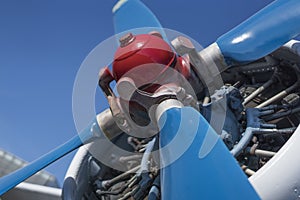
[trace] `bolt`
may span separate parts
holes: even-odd
[[[124,47],[128,45],[133,42],[135,38],[132,33],[128,33],[126,34],[119,39],[120,45],[120,47]]]

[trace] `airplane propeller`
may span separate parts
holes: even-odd
[[[162,34],[163,38],[167,41],[167,39],[162,27],[159,21],[149,8],[144,5],[140,0],[120,0],[113,8],[112,13],[113,11],[113,20],[114,24],[115,34],[120,34],[120,33],[124,34],[129,31],[135,34],[145,34],[151,31],[158,31]]]
[[[278,0],[263,9],[240,25],[218,38],[216,43],[220,50],[223,57],[228,65],[234,62],[250,62],[263,57],[280,47],[300,33],[300,2],[297,0]],[[231,199],[235,199],[235,195],[248,196],[248,199],[260,199],[245,175],[241,171],[236,162],[230,154],[227,147],[217,142],[211,151],[218,151],[219,158],[228,158],[224,164],[219,160],[217,169],[214,167],[216,164],[214,159],[202,158],[196,171],[199,172],[202,166],[206,170],[204,174],[210,174],[206,177],[189,176],[188,172],[183,176],[174,175],[173,173],[185,167],[182,166],[192,166],[196,163],[187,164],[190,159],[195,160],[200,159],[197,157],[193,158],[194,153],[189,154],[189,150],[183,153],[182,157],[166,168],[161,169],[161,173],[163,178],[161,185],[163,189],[163,199],[183,199],[178,195],[174,195],[174,191],[178,194],[184,193],[182,184],[179,187],[177,183],[192,184],[186,187],[191,188],[195,185],[201,185],[205,186],[208,181],[213,179],[214,183],[219,183],[218,192],[219,198],[225,197]],[[119,2],[113,11],[114,15],[115,29],[115,33],[119,33],[122,31],[128,31],[134,28],[147,27],[155,25],[159,31],[165,35],[161,26],[153,13],[139,1],[135,0],[119,1]],[[189,192],[189,196],[183,198],[205,199],[210,197],[208,196],[213,194],[209,192]],[[166,130],[162,128],[160,140],[160,144],[168,143],[169,134],[174,131],[174,127]],[[240,187],[233,194],[223,186],[228,186],[228,180],[236,187]],[[179,114],[169,111],[175,115],[169,122],[191,116]],[[172,153],[162,153],[161,157],[168,159],[168,156],[172,156]],[[201,127],[201,131],[198,130],[198,134],[203,135],[211,133],[205,133]],[[221,170],[223,176],[215,176]],[[182,124],[182,122],[176,122],[173,124]],[[188,126],[183,130],[189,130]],[[231,177],[237,177],[234,181]],[[126,12],[128,8],[131,12]],[[144,23],[140,19],[145,19]],[[186,156],[187,160],[183,161]],[[192,145],[189,149],[193,149]],[[207,168],[204,166],[212,166]]]
[[[270,4],[241,24],[217,39],[216,43],[217,43],[223,55],[227,60],[227,62],[248,62],[256,60],[267,55],[286,43],[297,36],[300,32],[300,1],[296,0],[277,0]]]
[[[249,62],[260,58],[270,53],[300,33],[300,0],[277,0],[237,27],[220,37],[216,42],[228,64],[232,62]],[[12,173],[0,178],[0,196],[14,187],[18,184],[57,160],[73,150],[91,141],[95,138],[104,136],[104,134],[99,126],[99,120],[94,120],[86,129],[65,143],[22,168]],[[153,13],[141,2],[137,0],[120,0],[113,9],[114,17],[115,32],[119,33],[136,28],[150,27],[158,29],[166,40],[166,37],[159,22]],[[240,178],[235,179],[237,184],[243,184],[248,190],[243,192],[253,193],[254,190],[249,189],[250,182],[245,181],[246,177],[242,177],[238,167],[231,169],[228,164],[223,168],[224,172],[231,176],[238,175]],[[218,147],[223,150],[218,149],[218,156],[228,156],[228,149],[224,147]],[[221,177],[217,180],[226,185],[231,178],[225,179]],[[212,159],[202,160],[208,166],[214,164]],[[230,166],[237,165],[233,159],[229,159]],[[180,182],[176,177],[172,177],[173,182]],[[209,173],[213,173],[214,167],[211,167]],[[206,181],[202,179],[198,181]]]
[[[65,155],[78,148],[96,136],[102,136],[101,132],[96,121],[93,122],[93,123],[80,133],[69,140],[65,143],[46,154],[35,160],[24,167],[11,173],[5,176],[0,178],[0,195],[2,195],[17,185],[22,182],[36,173],[49,165]]]

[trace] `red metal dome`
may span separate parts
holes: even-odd
[[[147,34],[133,35],[130,33],[123,36],[120,40],[120,46],[117,50],[114,57],[113,66],[113,76],[117,82],[124,74],[128,73],[131,78],[135,81],[135,79],[143,80],[145,83],[149,83],[162,73],[167,67],[172,66],[176,63],[176,56],[169,45],[160,37],[156,34]],[[142,68],[138,72],[134,72],[134,73],[130,75],[130,71],[136,71],[137,68]]]

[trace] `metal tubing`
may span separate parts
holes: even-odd
[[[293,131],[295,131],[297,127],[290,127],[292,128],[278,129],[278,133],[283,133],[290,134],[295,132]]]
[[[139,167],[141,166],[137,166],[123,173],[116,177],[115,177],[112,179],[105,181],[103,181],[102,185],[104,188],[108,188],[117,183],[123,180],[129,176],[133,173],[134,173],[141,168]]]
[[[265,121],[270,121],[274,120],[290,115],[295,113],[300,112],[300,107],[299,107],[289,110],[277,113],[276,113],[273,115],[265,119]]]
[[[255,97],[263,91],[270,86],[271,86],[274,81],[275,80],[271,79],[265,83],[260,87],[257,89],[251,94],[247,97],[245,99],[243,103],[243,105],[246,105],[248,103]]]
[[[260,117],[272,114],[276,111],[273,110],[268,110],[264,111],[260,111],[259,117],[260,115]]]
[[[288,134],[293,133],[296,129],[296,127],[290,127],[292,128],[276,129],[260,129],[254,133],[263,134],[274,134],[272,133],[281,134]]]
[[[262,128],[266,128],[275,129],[276,128],[276,124],[271,124],[261,123],[260,126]]]
[[[290,93],[291,92],[298,87],[299,84],[298,81],[297,82],[285,90],[282,91],[271,98],[255,107],[256,108],[261,108],[267,106],[276,101],[284,97]]]
[[[248,147],[246,150],[247,152],[253,155],[261,156],[266,157],[272,157],[276,155],[276,152],[268,151],[266,150],[256,149],[256,146],[251,147],[253,148]]]
[[[255,171],[252,170],[248,168],[244,170],[247,175],[251,176],[255,174]]]
[[[246,131],[241,135],[243,135],[242,139],[238,142],[230,152],[234,157],[238,156],[241,152],[248,144],[251,141],[254,131],[258,131],[260,129],[256,128],[248,127],[247,129],[246,127]]]
[[[254,171],[250,169],[245,165],[242,165],[241,167],[247,175],[251,176],[255,174],[255,171]]]
[[[154,138],[147,144],[146,149],[143,155],[141,163],[140,173],[147,172],[149,171],[148,161],[149,161],[151,154],[152,151],[156,140],[156,138]]]
[[[203,100],[203,105],[205,105],[209,103],[210,101],[210,96],[207,86],[204,90],[205,92],[205,96]]]
[[[276,155],[276,152],[269,151],[265,150],[256,149],[254,152],[255,155],[259,156],[268,157],[272,157]]]
[[[209,103],[210,102],[210,98],[206,96],[203,101],[203,105],[205,105]]]
[[[142,155],[138,154],[137,155],[125,156],[120,157],[119,160],[119,161],[125,163],[123,162],[127,162],[133,160],[138,160],[142,158]]]
[[[259,109],[259,111],[263,112],[261,111],[273,110],[277,110],[281,108],[277,108],[280,106],[276,105],[269,105],[271,106],[264,107]]]

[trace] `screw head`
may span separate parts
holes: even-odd
[[[133,42],[135,38],[133,34],[132,33],[128,33],[126,34],[119,39],[120,45],[120,47],[124,47],[128,45]]]

